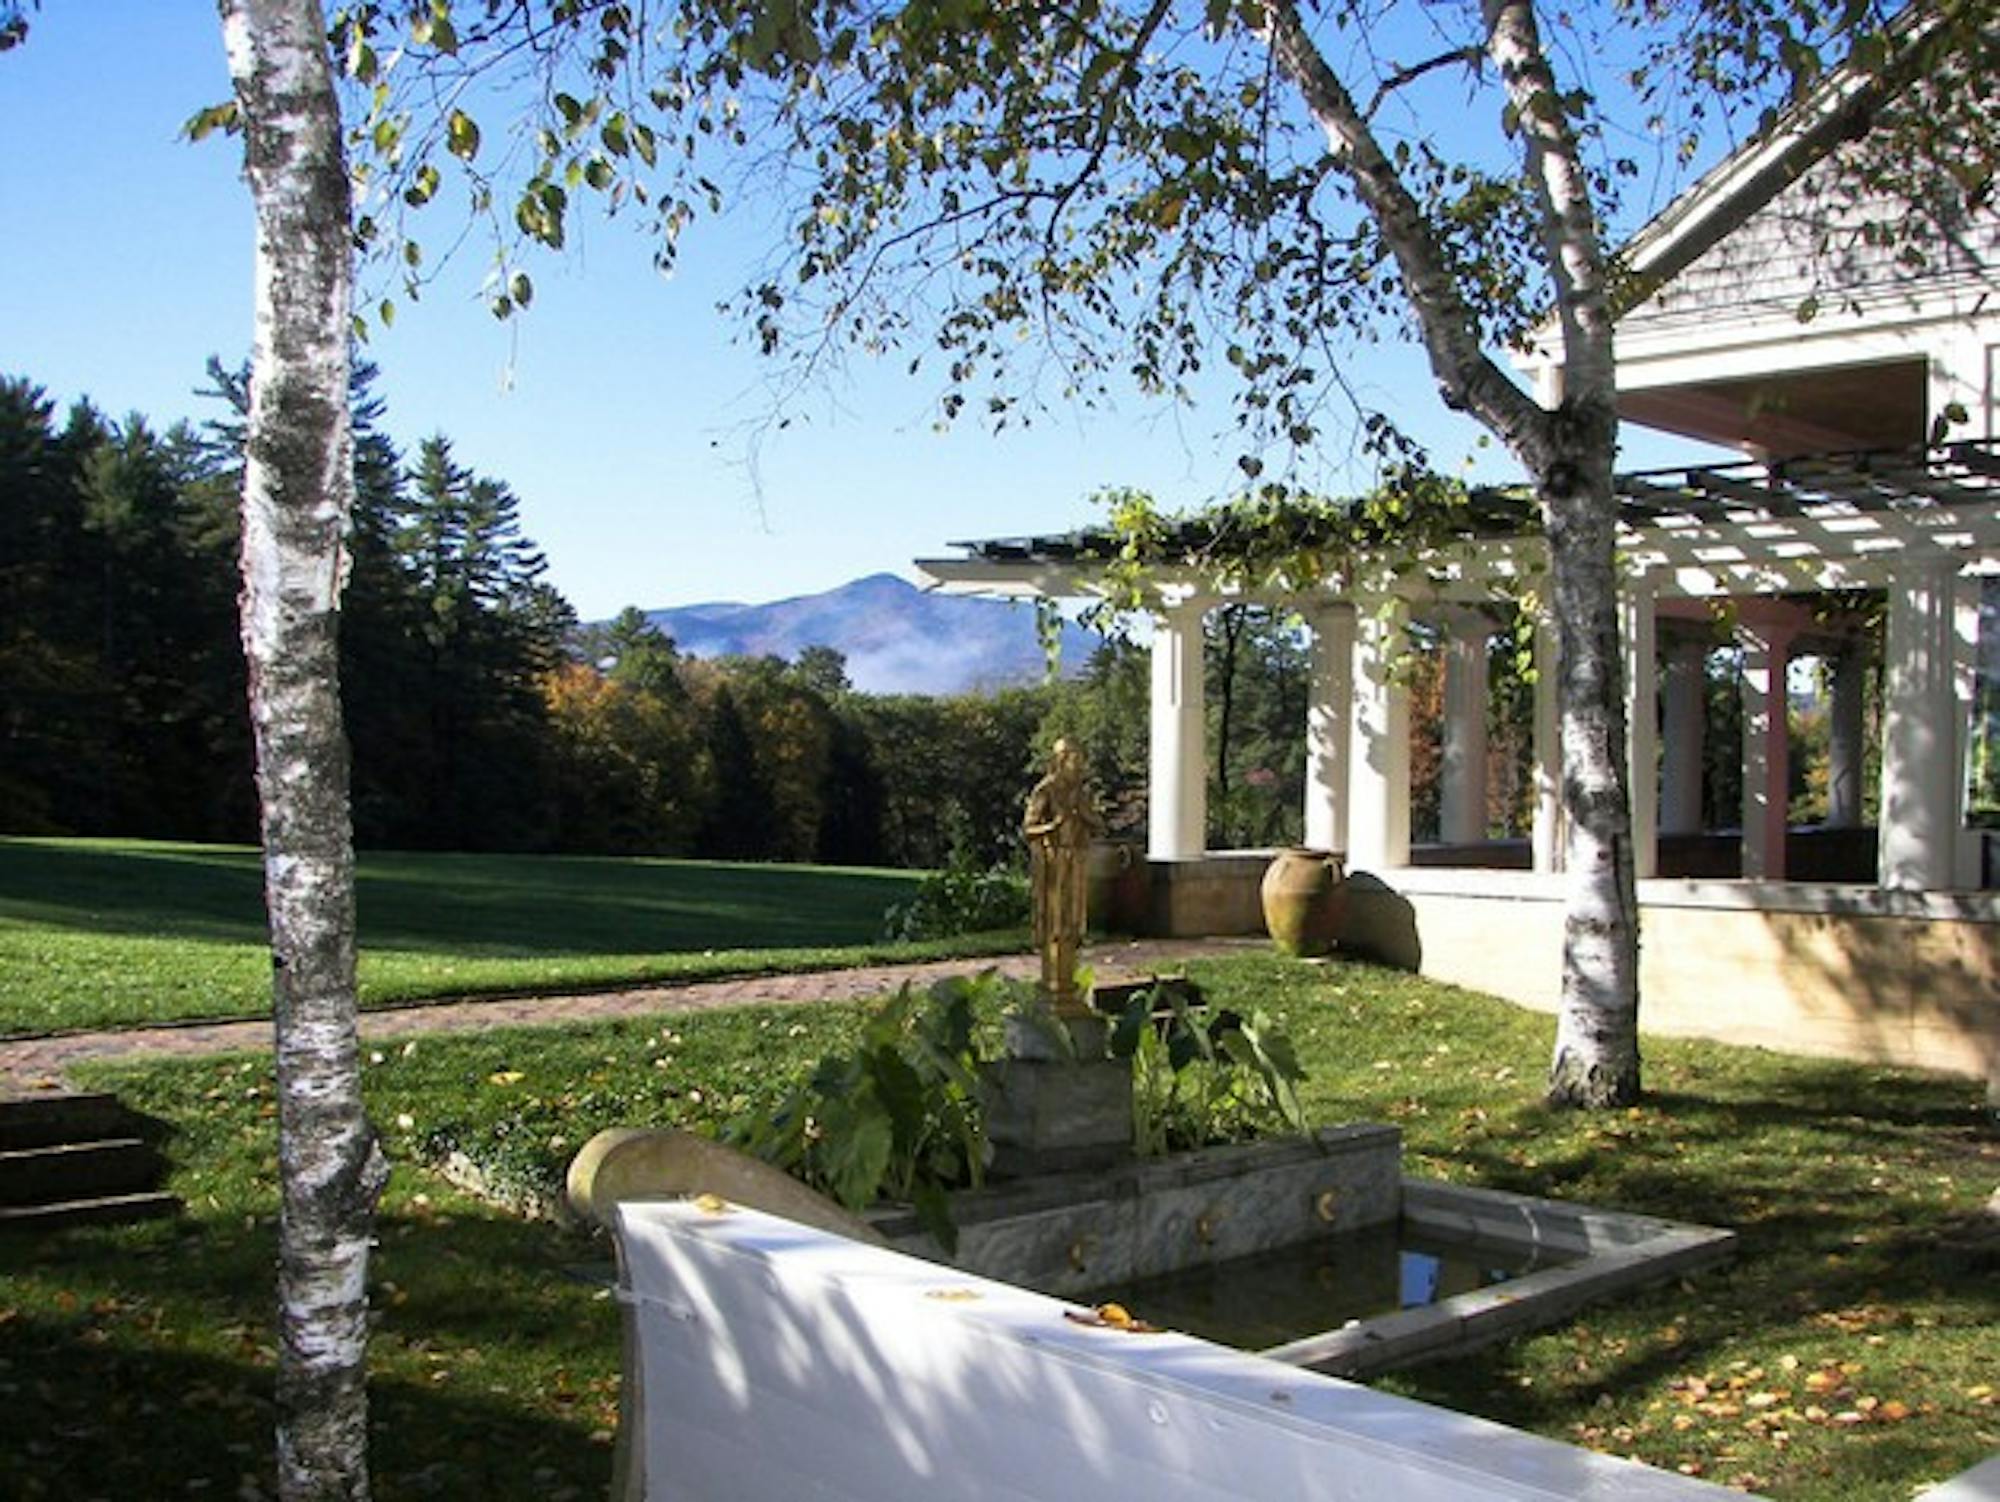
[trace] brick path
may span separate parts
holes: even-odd
[[[459,1000],[365,1012],[360,1023],[363,1039],[527,1025],[545,1025],[718,1008],[751,1003],[800,1004],[880,995],[908,981],[920,986],[950,974],[973,974],[992,967],[1014,977],[1033,974],[1032,954],[878,967],[664,985],[587,994]],[[84,1060],[192,1056],[268,1048],[272,1024],[265,1018],[90,1032],[0,1042],[0,1099],[67,1089],[63,1074],[70,1065]],[[1189,957],[1266,946],[1263,940],[1200,939],[1117,942],[1092,946],[1083,957],[1100,975],[1170,966]]]

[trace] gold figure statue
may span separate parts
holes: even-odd
[[[1040,986],[1059,1016],[1088,1014],[1076,990],[1078,961],[1086,919],[1088,850],[1101,827],[1087,790],[1082,753],[1067,740],[1058,739],[1052,749],[1050,770],[1030,791],[1022,829],[1030,847],[1034,937],[1040,961]]]

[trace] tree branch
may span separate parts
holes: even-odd
[[[1121,98],[1137,85],[1140,63],[1146,47],[1170,14],[1174,0],[1155,0],[1131,40],[1116,78],[1104,95],[1093,141],[1083,165],[1063,187],[1056,191],[1047,219],[1044,234],[1045,250],[1053,256],[1057,248],[1057,232],[1062,216],[1075,196],[1098,171],[1109,147]]]
[[[1563,336],[1566,397],[1615,407],[1613,335],[1601,238],[1576,137],[1547,59],[1530,0],[1483,0],[1489,52],[1499,68],[1524,146],[1525,164],[1541,209],[1541,231]]]
[[[1484,61],[1485,55],[1479,48],[1469,46],[1450,51],[1396,71],[1379,84],[1364,113],[1364,118],[1372,120],[1390,94],[1417,81],[1431,72],[1454,63],[1462,63],[1476,70]]]
[[[1482,350],[1476,319],[1460,293],[1446,250],[1417,201],[1381,147],[1354,100],[1306,32],[1294,0],[1267,0],[1265,39],[1281,72],[1293,82],[1327,137],[1335,167],[1344,174],[1374,218],[1406,284],[1432,370],[1447,406],[1471,413],[1517,452],[1538,447],[1545,414]]]

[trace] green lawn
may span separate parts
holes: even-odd
[[[398,853],[362,855],[358,875],[360,981],[364,1006],[475,992],[548,990],[852,964],[871,957],[918,958],[941,952],[990,952],[998,945],[879,945],[885,908],[910,897],[919,875],[911,872],[676,861]],[[0,839],[0,1035],[200,1017],[253,1016],[269,1010],[269,979],[258,855],[251,849],[125,841]]]
[[[1896,1501],[2000,1448],[1993,1339],[2000,1320],[2000,1237],[1979,1208],[2000,1178],[2000,1139],[1977,1082],[1674,1040],[1648,1040],[1646,1104],[1605,1115],[1550,1114],[1538,1100],[1553,1024],[1494,1000],[1369,967],[1233,958],[1192,967],[1218,1002],[1282,1014],[1299,1043],[1315,1118],[1400,1123],[1413,1171],[1738,1228],[1743,1246],[1734,1266],[1588,1312],[1567,1327],[1384,1384],[1468,1411],[1798,1502]],[[448,1149],[467,1153],[502,1181],[545,1187],[598,1126],[648,1120],[706,1127],[772,1100],[853,1026],[853,1007],[742,1009],[585,1027],[426,1038],[368,1055],[366,1089],[398,1170],[387,1201],[374,1289],[379,1495],[514,1498],[602,1495],[618,1371],[616,1311],[562,1269],[604,1251],[462,1197],[422,1166]],[[267,1484],[274,1150],[267,1060],[240,1058],[87,1072],[168,1123],[183,1222],[0,1245],[0,1470],[19,1496],[229,1494]]]

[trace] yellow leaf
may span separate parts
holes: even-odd
[[[489,1075],[489,1083],[499,1086],[511,1086],[524,1078],[524,1074],[520,1071],[514,1070],[501,1070]]]

